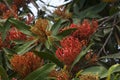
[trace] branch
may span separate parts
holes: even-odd
[[[6,5],[12,13],[14,16],[15,14],[14,12],[6,0],[3,0]]]
[[[105,47],[109,40],[113,32],[114,27],[116,24],[116,17],[118,16],[113,15],[115,16],[114,19],[113,23],[110,34],[109,34],[102,47],[98,53],[97,56],[100,56],[100,54],[105,48]],[[111,17],[105,21],[103,22],[105,22],[111,19],[112,17],[113,19],[113,16]],[[102,22],[102,24],[103,24],[103,23]]]
[[[110,33],[103,45],[99,52],[98,52],[97,56],[100,56],[101,51],[102,52],[110,38],[113,32],[113,28],[112,28]]]

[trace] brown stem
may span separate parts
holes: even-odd
[[[12,13],[14,16],[15,14],[14,12],[6,0],[3,0],[6,5]]]

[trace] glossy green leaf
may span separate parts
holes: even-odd
[[[3,65],[2,59],[3,61],[2,57],[3,59],[3,55],[1,51],[0,52],[0,65]]]
[[[3,30],[3,26],[0,25],[0,32],[4,31]]]
[[[61,40],[63,38],[68,35],[70,35],[74,30],[75,32],[76,28],[71,28],[73,29],[68,29],[63,31],[63,32],[57,34],[56,37],[56,38]]]
[[[71,80],[81,80],[78,78],[74,78]]]
[[[75,2],[77,3],[73,5],[74,8],[73,9],[75,14],[78,14],[80,9],[83,7],[86,1],[87,0],[79,0]],[[78,3],[78,1],[79,1],[79,2]]]
[[[110,58],[113,59],[117,58],[120,59],[120,52],[119,52],[115,54],[112,54],[105,56],[100,57],[100,59]]]
[[[2,33],[1,37],[2,35],[2,41],[4,41],[7,35],[8,30],[10,29],[11,23],[7,20],[2,28],[1,35]]]
[[[2,79],[3,80],[9,80],[6,72],[2,66],[0,66],[0,75]]]
[[[110,80],[111,78],[111,74],[116,71],[113,71],[118,67],[120,67],[120,64],[116,64],[114,65],[113,65],[109,68],[107,76],[107,79],[105,80]]]
[[[119,13],[119,8],[116,6],[115,6],[111,7],[111,9],[109,11],[109,15],[112,16],[112,15],[117,13],[118,11]]]
[[[71,66],[71,71],[72,69],[76,63],[80,61],[80,60],[87,52],[93,44],[92,42],[86,49],[80,52],[80,53],[75,60]]]
[[[16,53],[12,50],[7,48],[3,48],[3,52],[4,51],[6,55],[11,56]]]
[[[22,80],[46,80],[48,76],[49,73],[54,69],[55,69],[55,64],[49,63],[50,64],[45,64],[45,65],[39,68],[31,73],[26,77]]]
[[[21,54],[21,55],[28,51],[35,46],[31,44],[33,44],[37,41],[35,40],[31,41],[29,41],[22,45],[17,47],[16,49],[15,47],[15,51],[17,54]]]
[[[64,22],[60,19],[55,23],[54,24],[51,29],[52,33],[52,35],[56,35],[58,32],[61,26],[61,23]]]
[[[32,36],[33,34],[30,30],[30,26],[27,25],[21,21],[11,18],[10,17],[9,22],[15,25],[15,27],[25,34],[28,35]]]
[[[59,66],[61,66],[62,68],[63,65],[55,56],[53,53],[52,55],[50,51],[50,53],[40,52],[34,51],[36,55],[37,55],[43,58],[43,59],[47,59],[51,61]]]
[[[104,3],[102,2],[98,4],[89,8],[84,10],[85,11],[79,11],[81,12],[76,14],[79,19],[82,19],[86,17],[92,18],[96,17],[100,17],[100,16],[96,14],[100,12],[106,7],[107,3]]]
[[[105,67],[101,66],[91,66],[93,67],[89,67],[83,70],[84,71],[80,74],[95,74],[99,76],[101,78],[103,78],[107,76],[107,69]]]

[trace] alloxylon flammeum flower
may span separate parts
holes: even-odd
[[[93,64],[97,64],[96,63],[98,59],[98,58],[97,54],[93,53],[93,51],[89,51],[85,56],[85,60],[89,62],[87,63],[91,65]]]
[[[73,24],[69,27],[73,28],[77,28],[78,29],[74,32],[73,32],[72,36],[73,36],[79,39],[80,40],[88,39],[90,36],[90,35],[94,33],[98,26],[98,24],[96,20],[93,20],[91,24],[90,23],[89,21],[85,19],[82,24],[76,25]]]
[[[62,71],[64,70],[58,71],[55,70],[51,71],[51,72],[49,76],[51,77],[55,77],[56,79],[57,80],[70,80],[70,76],[69,76],[68,72]]]
[[[54,12],[55,14],[63,18],[66,18],[67,19],[72,17],[72,13],[68,12],[67,11],[65,7],[63,6],[59,6]]]
[[[26,35],[24,34],[14,27],[13,27],[9,30],[8,39],[9,40],[25,40],[26,39]]]
[[[96,20],[93,20],[91,24],[90,23],[88,20],[84,20],[82,24],[77,25],[75,24],[71,24],[69,28],[63,29],[64,30],[72,28],[77,28],[77,30],[72,33],[71,36],[68,37],[68,36],[62,40],[60,42],[62,48],[58,48],[56,51],[56,55],[59,60],[65,64],[68,65],[72,64],[73,62],[80,52],[83,46],[87,45],[88,41],[87,41],[90,36],[90,35],[94,33],[98,26],[98,24]]]
[[[38,35],[39,36],[39,40],[42,42],[45,42],[47,40],[47,36],[49,36],[51,32],[47,30],[46,30],[48,25],[48,21],[45,19],[41,19],[41,18],[37,20],[35,24],[31,29],[31,30],[33,33]]]
[[[81,80],[99,80],[99,76],[94,74],[89,74],[91,73],[88,74],[82,75],[78,78]]]
[[[16,71],[20,76],[21,74],[22,79],[23,78],[29,74],[29,73],[33,71],[39,67],[43,65],[43,60],[39,57],[33,54],[35,53],[32,52],[28,52],[24,55],[17,55],[17,54],[13,56],[11,60],[10,61],[14,71]]]
[[[4,3],[0,3],[0,12],[2,12],[6,11],[7,7]]]
[[[80,52],[82,47],[82,45],[77,38],[75,38],[71,36],[64,38],[60,43],[62,48],[58,48],[56,52],[56,56],[57,56],[59,60],[67,65],[70,65],[74,60]]]

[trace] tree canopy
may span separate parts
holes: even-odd
[[[120,0],[60,0],[64,4],[56,5],[50,3],[43,0],[0,0],[0,80],[119,80],[120,78]]]

